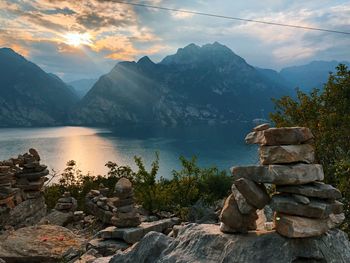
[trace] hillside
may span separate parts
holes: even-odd
[[[70,108],[76,103],[77,99],[76,95],[70,90],[65,83],[56,76],[45,72],[38,66],[28,61],[23,57],[12,50],[8,48],[0,48],[0,127],[17,126],[37,126],[56,125],[64,123]]]

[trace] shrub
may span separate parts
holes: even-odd
[[[57,201],[65,191],[69,191],[78,201],[78,208],[84,210],[84,200],[87,193],[93,189],[98,189],[101,183],[110,189],[110,195],[114,190],[115,183],[122,177],[126,177],[133,182],[136,202],[149,211],[153,212],[166,211],[176,214],[182,218],[186,218],[190,207],[200,200],[209,205],[222,198],[228,195],[232,184],[232,177],[227,175],[226,171],[220,171],[216,167],[206,168],[199,168],[195,156],[190,160],[180,157],[182,168],[181,170],[172,172],[173,178],[167,179],[161,177],[157,180],[157,176],[159,169],[159,156],[156,152],[155,160],[151,164],[151,168],[148,172],[141,157],[134,157],[138,170],[134,171],[128,166],[120,166],[113,162],[109,162],[105,165],[110,169],[106,176],[92,176],[88,174],[84,175],[77,167],[75,161],[69,161],[58,182],[45,187],[44,192],[48,208],[53,208]],[[59,176],[56,172],[54,176]]]

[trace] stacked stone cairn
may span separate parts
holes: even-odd
[[[141,222],[140,217],[135,208],[134,203],[133,189],[132,184],[127,178],[122,178],[118,180],[115,186],[113,197],[108,197],[104,195],[109,192],[107,190],[103,185],[100,186],[101,190],[94,190],[90,191],[86,198],[86,205],[90,213],[94,215],[100,219],[104,223],[113,225],[119,227],[134,227],[139,226]]]
[[[22,155],[19,155],[17,159],[13,159],[14,164],[21,168],[16,173],[16,187],[22,190],[22,192],[24,199],[31,199],[39,197],[41,195],[41,191],[44,184],[47,179],[46,176],[50,173],[46,165],[40,164],[40,157],[38,153],[35,149],[30,149],[29,152]]]
[[[6,225],[11,225],[15,227],[19,227],[38,222],[42,216],[44,216],[46,212],[46,207],[44,198],[42,192],[43,183],[48,179],[45,176],[49,174],[46,166],[40,164],[40,157],[38,153],[35,149],[30,149],[28,153],[20,155],[16,158],[12,158],[8,160],[0,161],[0,228]]]
[[[14,187],[15,183],[15,174],[16,170],[12,168],[13,164],[11,161],[4,161],[0,162],[0,214],[8,209],[10,209],[14,208],[17,204],[21,202],[22,200],[21,201],[20,189]]]
[[[115,197],[112,201],[115,207],[116,207],[113,211],[112,224],[118,227],[135,227],[141,224],[140,216],[135,208],[134,199],[133,189],[132,184],[127,178],[121,178],[116,184],[114,193]]]
[[[77,208],[77,200],[73,197],[71,196],[70,192],[65,192],[61,198],[59,198],[54,209],[58,211],[66,213],[70,212],[74,212]]]
[[[276,128],[271,128],[266,123],[257,127],[245,137],[248,144],[259,144],[260,166],[232,167],[232,173],[235,179],[233,190],[238,190],[249,204],[253,205],[260,199],[261,204],[260,209],[263,204],[262,199],[266,205],[268,199],[259,198],[257,193],[263,191],[265,196],[267,192],[262,190],[264,184],[275,185],[277,191],[273,194],[270,205],[275,212],[275,228],[278,233],[289,238],[302,238],[322,235],[330,229],[339,226],[344,219],[343,206],[337,199],[341,198],[341,192],[330,185],[323,183],[324,175],[322,166],[314,163],[315,159],[314,147],[312,146],[313,136],[310,130],[304,127]],[[248,208],[243,209],[244,202],[238,200],[243,198],[233,191],[233,197],[228,198],[221,215],[222,231],[227,232],[242,232],[242,225],[237,224],[237,218],[245,217],[243,211],[247,212]],[[243,224],[243,230],[250,229],[253,220],[251,215]],[[250,197],[246,192],[250,188]],[[245,185],[244,192],[241,185]],[[255,203],[252,199],[254,193]],[[241,203],[241,207],[237,204]]]

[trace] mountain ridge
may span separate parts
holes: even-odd
[[[224,45],[216,43],[200,46],[193,44],[181,48],[173,55],[168,56],[158,63],[154,63],[146,56],[135,62],[120,62],[107,74],[102,76],[79,104],[76,110],[78,114],[71,119],[82,124],[93,125],[102,125],[108,123],[115,125],[123,123],[160,123],[164,125],[191,124],[198,122],[221,123],[250,120],[257,117],[261,117],[261,113],[273,109],[270,100],[270,96],[277,97],[288,93],[288,89],[279,85],[261,75],[256,69]],[[251,103],[255,107],[247,107],[247,101]]]

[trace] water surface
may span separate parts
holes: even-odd
[[[192,157],[197,156],[199,165],[203,167],[217,166],[221,169],[228,169],[234,165],[242,165],[252,163],[257,163],[256,147],[246,145],[243,139],[251,127],[242,124],[238,125],[203,126],[167,128],[125,127],[117,129],[109,129],[78,127],[23,128],[6,128],[0,129],[0,159],[8,159],[26,151],[32,147],[37,149],[42,157],[42,162],[48,165],[51,170],[62,171],[69,160],[75,160],[80,168],[84,173],[89,172],[96,175],[107,173],[107,168],[103,165],[108,161],[113,161],[122,165],[129,165],[135,168],[133,157],[137,155],[143,157],[148,168],[154,158],[156,150],[160,155],[160,175],[170,179],[172,170],[180,168],[179,156]]]

